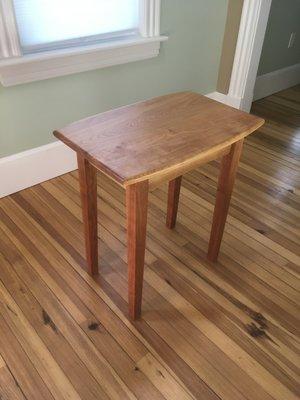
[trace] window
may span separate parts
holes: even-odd
[[[139,24],[139,0],[133,0],[30,0],[13,0],[21,47],[24,53],[31,53],[56,48],[67,47],[91,43],[96,43],[101,40],[125,37],[138,34]]]
[[[159,35],[160,0],[0,0],[0,82],[5,86],[77,72],[157,56],[159,51],[160,41],[167,39]]]

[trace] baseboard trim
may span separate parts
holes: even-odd
[[[268,96],[280,91],[296,85],[300,83],[300,63],[298,63],[289,67],[277,70],[257,77],[254,90],[254,101]]]
[[[69,172],[77,169],[76,153],[61,142],[56,142],[45,145],[19,153],[6,157],[0,159],[0,198],[1,198],[27,188]],[[235,99],[218,92],[214,92],[206,95],[208,97],[239,109],[240,99]]]
[[[71,171],[77,169],[76,153],[61,142],[56,142],[45,145],[6,157],[0,159],[0,198],[19,191]]]
[[[242,99],[238,97],[234,97],[227,94],[224,94],[216,91],[208,94],[206,96],[212,99],[220,102],[235,108],[239,109],[241,105]]]

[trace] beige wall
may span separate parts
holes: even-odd
[[[243,0],[229,0],[228,4],[227,17],[225,28],[222,50],[219,71],[217,85],[217,91],[226,94],[228,93],[233,63],[237,40],[238,35],[241,16],[243,5]]]

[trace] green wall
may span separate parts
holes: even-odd
[[[258,71],[258,75],[262,75],[286,67],[299,63],[300,63],[300,0],[273,0],[271,6],[270,15],[267,28],[259,67]],[[296,32],[295,46],[289,49],[287,48],[291,32]]]
[[[169,35],[169,41],[162,44],[161,52],[158,57],[151,59],[37,82],[5,88],[0,85],[0,157],[16,153],[54,141],[53,130],[75,120],[129,103],[170,92],[185,90],[194,90],[205,94],[215,90],[227,9],[227,0],[162,0],[162,34]]]

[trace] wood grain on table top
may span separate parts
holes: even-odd
[[[98,168],[125,186],[139,180],[148,179],[171,168],[175,168],[183,164],[207,157],[208,153],[220,150],[253,132],[264,123],[263,119],[246,113],[192,92],[180,92],[159,97],[102,113],[80,120],[54,132],[55,136],[64,142],[74,150],[81,153]]]

